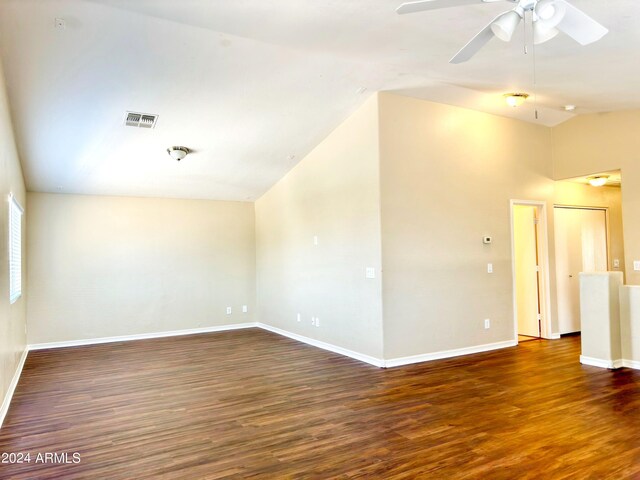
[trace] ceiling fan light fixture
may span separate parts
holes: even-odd
[[[512,10],[502,15],[491,24],[491,29],[495,36],[504,42],[508,42],[511,40],[512,36],[522,17],[516,10]]]
[[[179,146],[172,146],[167,149],[167,154],[168,152],[169,156],[175,160],[179,161],[183,159],[188,155],[190,151],[187,147]]]
[[[597,176],[588,177],[587,180],[591,186],[595,187],[599,187],[604,186],[607,182],[610,176],[606,175],[595,175]]]
[[[529,96],[529,94],[525,93],[507,93],[503,95],[507,104],[512,107],[518,107],[522,105]]]
[[[533,40],[535,45],[541,44],[555,37],[559,32],[558,28],[552,27],[547,27],[546,25],[539,22],[534,22],[533,27]]]
[[[539,0],[536,4],[534,9],[535,19],[535,23],[539,23],[545,26],[546,29],[550,29],[556,27],[563,19],[566,13],[566,6],[563,2],[556,0]]]

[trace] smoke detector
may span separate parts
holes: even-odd
[[[190,151],[187,147],[179,146],[172,146],[167,149],[168,154],[174,159],[178,161],[179,161],[186,157],[190,152]]]
[[[126,111],[125,125],[133,127],[146,128],[150,129],[155,127],[158,117],[158,115],[142,113]]]

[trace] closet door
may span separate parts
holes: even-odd
[[[558,305],[559,329],[561,334],[576,332],[580,331],[579,272],[586,272],[607,271],[608,266],[607,251],[606,216],[605,210],[595,209],[555,207],[554,212]]]

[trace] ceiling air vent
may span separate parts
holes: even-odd
[[[157,121],[158,115],[148,114],[133,112],[126,112],[125,125],[128,126],[143,128],[154,128]]]

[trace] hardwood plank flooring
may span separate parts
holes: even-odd
[[[579,365],[579,337],[524,343],[509,349],[389,369],[380,369],[254,328],[247,330],[31,352],[0,435],[0,452],[30,452],[32,460],[29,464],[0,465],[1,479],[436,479],[611,479],[640,478],[640,372],[626,369],[611,371]],[[81,453],[80,464],[34,464],[35,455],[46,452]]]

